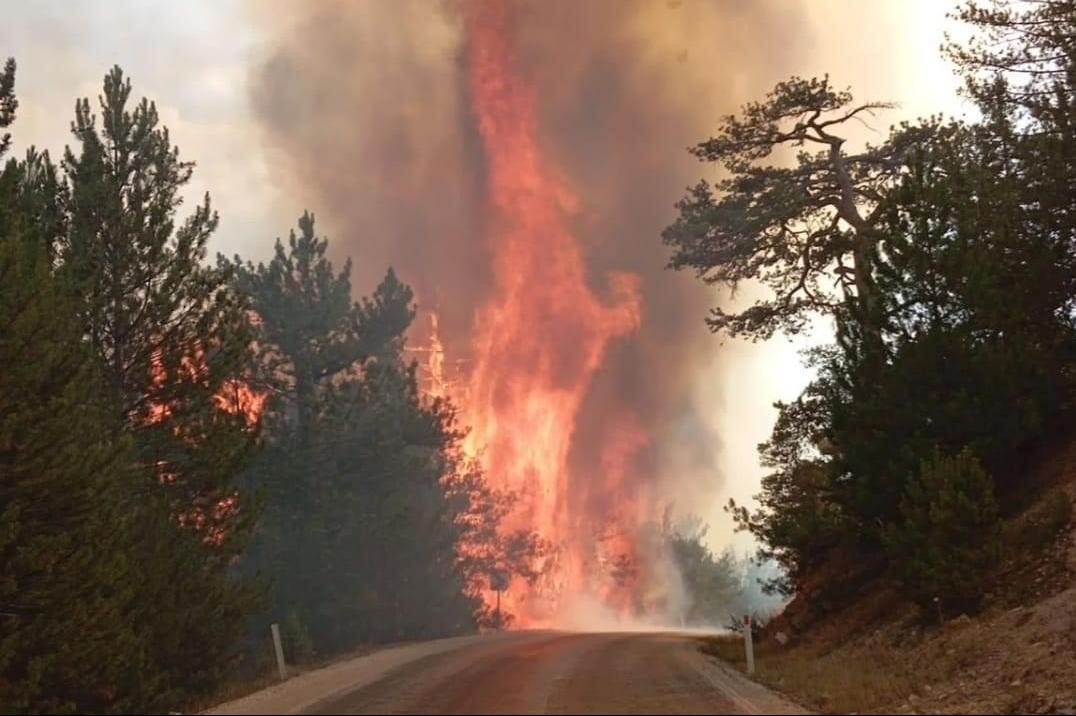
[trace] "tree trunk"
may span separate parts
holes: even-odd
[[[874,295],[873,280],[872,249],[875,239],[873,229],[860,213],[854,188],[841,147],[844,140],[835,138],[830,144],[830,156],[840,190],[840,199],[837,206],[839,216],[853,228],[853,275],[856,288],[856,303],[859,314],[858,318],[863,328],[869,349],[881,348],[881,335]]]

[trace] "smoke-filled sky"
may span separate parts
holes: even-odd
[[[806,381],[793,345],[780,339],[759,346],[720,340],[707,332],[702,320],[717,296],[691,277],[662,270],[667,255],[658,238],[685,186],[714,172],[690,158],[684,148],[707,137],[719,118],[788,76],[829,73],[838,85],[849,85],[858,98],[898,101],[902,108],[878,120],[879,131],[902,118],[958,109],[951,72],[938,53],[949,3],[938,0],[713,0],[593,0],[514,3],[510,42],[535,99],[541,150],[574,195],[568,223],[584,249],[588,283],[604,298],[610,271],[638,275],[643,316],[631,339],[613,340],[581,406],[569,462],[582,471],[624,427],[614,418],[630,410],[650,438],[629,469],[667,485],[680,510],[696,512],[712,523],[715,547],[733,538],[720,506],[732,495],[741,501],[757,490],[760,473],[754,449],[773,423],[772,400],[793,397]],[[475,311],[490,294],[494,281],[483,236],[486,165],[468,94],[464,2],[393,0],[295,2],[61,2],[57,0],[8,6],[0,33],[0,54],[17,57],[20,112],[13,130],[18,148],[32,143],[59,151],[66,142],[75,96],[96,96],[107,67],[119,63],[133,79],[136,94],[153,97],[184,156],[198,163],[192,195],[209,189],[223,218],[213,249],[255,259],[268,257],[274,236],[285,234],[305,207],[315,212],[337,258],[354,257],[357,290],[368,291],[390,263],[415,287],[423,308],[437,310],[449,356],[466,357]]]

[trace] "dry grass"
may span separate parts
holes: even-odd
[[[1024,558],[1028,552],[1039,552],[1051,545],[1059,532],[1071,522],[1073,513],[1073,503],[1062,488],[1054,488],[1048,492],[1021,515],[1007,521],[1003,530],[1003,543],[1007,551],[1014,557]]]
[[[901,662],[887,655],[886,651],[875,652],[865,649],[844,649],[827,653],[808,646],[785,648],[774,645],[764,645],[756,651],[756,679],[774,690],[786,694],[812,709],[826,713],[862,713],[887,710],[900,703],[915,689],[916,681]],[[703,648],[705,652],[721,659],[741,670],[745,670],[745,658],[742,640],[737,637],[719,637],[707,640]]]
[[[962,615],[947,622],[941,629],[923,623],[914,612],[897,614],[839,638],[803,640],[784,648],[769,639],[756,648],[756,679],[809,708],[826,713],[1076,713],[1076,637],[1076,593],[1072,573],[1053,556],[1028,574],[1021,574],[1023,605],[1011,608],[997,604],[974,618]],[[742,639],[728,636],[706,640],[701,649],[743,671],[745,667]],[[1046,555],[1076,553],[1076,534],[1064,535]],[[1057,570],[1057,579],[1037,581],[1036,573]],[[1030,583],[1041,585],[1028,592]]]

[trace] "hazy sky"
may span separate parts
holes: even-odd
[[[133,81],[135,97],[147,96],[154,101],[183,157],[198,162],[190,193],[197,196],[208,189],[223,218],[212,249],[254,256],[266,256],[273,236],[287,231],[299,208],[280,206],[248,109],[247,76],[258,41],[244,3],[236,0],[181,2],[118,0],[79,2],[46,0],[8,5],[0,32],[0,54],[14,56],[18,64],[16,89],[20,104],[13,131],[17,152],[31,143],[51,150],[56,159],[69,139],[75,97],[90,97],[95,108],[103,76],[112,65],[119,64]]]
[[[139,0],[83,1],[42,0],[5,6],[0,35],[0,55],[13,55],[19,63],[16,89],[21,104],[13,130],[18,154],[30,143],[50,149],[57,157],[68,140],[75,97],[98,95],[102,76],[114,64],[120,64],[134,81],[135,95],[153,98],[184,157],[198,162],[191,193],[210,191],[223,220],[210,248],[255,259],[268,257],[274,237],[286,233],[305,204],[293,187],[277,178],[252,112],[250,83],[269,43],[255,17],[288,10],[289,2],[255,5],[237,0],[186,0],[182,2]],[[950,1],[942,0],[806,0],[786,5],[801,17],[803,46],[808,49],[775,76],[829,74],[838,85],[850,85],[859,98],[899,101],[901,109],[878,121],[879,131],[898,120],[935,112],[959,113],[952,73],[938,53]],[[742,501],[756,491],[760,474],[754,446],[767,435],[774,416],[770,406],[774,399],[794,397],[806,380],[793,344],[779,339],[759,346],[727,341],[723,346],[713,339],[713,369],[699,375],[698,402],[721,432],[720,463],[725,487],[712,504],[697,507],[713,524],[714,544],[730,540],[730,527],[720,508],[730,495]],[[742,28],[766,43],[765,28]],[[744,93],[761,95],[769,87],[741,87]],[[736,67],[715,67],[713,71],[740,76]]]

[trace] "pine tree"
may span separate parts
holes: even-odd
[[[442,403],[426,404],[419,393],[414,368],[383,360],[366,365],[363,378],[349,380],[334,388],[324,426],[325,449],[331,453],[332,502],[323,506],[326,524],[336,527],[329,553],[340,561],[328,567],[323,581],[332,584],[333,610],[370,639],[384,641],[457,634],[472,629],[475,605],[467,594],[456,556],[459,512],[443,482],[450,468],[446,452],[457,438],[451,414],[446,412]],[[347,646],[337,641],[335,648]]]
[[[307,211],[298,221],[299,233],[291,232],[287,247],[277,239],[273,260],[267,264],[244,264],[237,256],[232,264],[222,259],[218,265],[237,269],[237,286],[252,297],[254,309],[260,320],[259,341],[263,347],[261,358],[263,369],[284,386],[281,393],[300,440],[309,440],[319,409],[320,388],[369,358],[382,354],[391,356],[398,351],[401,336],[414,318],[411,290],[399,282],[391,268],[373,296],[355,304],[351,297],[351,260],[347,260],[338,274],[326,256],[327,239],[316,237],[314,216]]]
[[[386,640],[454,633],[473,626],[474,603],[466,593],[456,556],[458,504],[445,480],[451,469],[450,449],[458,438],[451,409],[444,401],[425,402],[418,390],[414,367],[403,360],[404,335],[414,315],[411,290],[390,270],[371,296],[353,303],[349,261],[337,272],[327,257],[328,240],[316,236],[313,216],[306,213],[286,244],[278,240],[273,261],[256,266],[235,260],[238,287],[249,295],[258,318],[261,365],[277,392],[269,407],[269,448],[259,472],[265,481],[266,512],[246,565],[273,579],[274,614],[293,625],[292,632],[308,634],[317,653],[332,653],[354,647],[359,640]]]
[[[191,177],[192,164],[179,161],[178,149],[170,145],[168,130],[159,127],[155,106],[145,99],[129,111],[130,83],[116,67],[105,78],[100,131],[85,99],[77,104],[73,131],[82,148],[78,154],[68,149],[64,163],[71,187],[69,232],[62,250],[62,273],[84,298],[80,311],[86,333],[103,366],[110,394],[126,427],[138,437],[136,443],[143,463],[154,469],[173,496],[177,510],[196,509],[201,533],[241,537],[243,521],[234,510],[219,520],[203,507],[235,496],[229,484],[254,443],[244,416],[227,411],[216,397],[230,381],[242,376],[249,360],[250,329],[240,297],[231,289],[229,272],[202,266],[206,242],[218,223],[207,198],[177,229],[175,214],[181,203],[179,192]]]
[[[978,104],[985,119],[978,135],[981,170],[1004,191],[996,191],[981,204],[989,219],[982,222],[993,264],[980,285],[994,289],[984,292],[977,307],[981,315],[1016,341],[1034,348],[1033,369],[1057,376],[1076,360],[1076,207],[1071,199],[1076,191],[1076,42],[1076,3],[1072,0],[1043,0],[1032,3],[1004,3],[993,0],[968,0],[953,14],[975,32],[967,45],[950,44],[947,50],[965,80],[966,94]],[[1051,386],[1053,394],[1073,394],[1071,379],[1067,386]],[[1067,409],[1076,408],[1070,399]]]
[[[203,266],[207,242],[218,222],[207,197],[183,222],[175,217],[194,165],[181,160],[152,103],[145,99],[130,107],[131,84],[116,67],[105,76],[99,125],[86,99],[78,101],[72,131],[79,145],[66,151],[64,163],[71,194],[65,199],[69,223],[59,250],[58,278],[80,298],[77,309],[80,326],[100,367],[107,398],[121,427],[134,439],[138,490],[144,492],[144,509],[157,516],[156,526],[140,522],[138,543],[147,567],[140,584],[143,598],[132,617],[148,630],[154,649],[153,660],[163,675],[162,693],[173,695],[207,691],[220,675],[243,628],[242,619],[252,597],[230,574],[231,564],[242,549],[256,514],[256,505],[237,489],[237,480],[255,445],[257,425],[221,397],[249,368],[251,331],[242,298],[232,289],[229,270]]]
[[[757,511],[730,504],[736,522],[761,540],[762,552],[785,566],[787,579],[776,586],[793,591],[832,548],[854,546],[868,556],[886,553],[915,593],[917,580],[936,585],[915,597],[961,604],[988,573],[987,546],[975,553],[968,534],[991,523],[1026,498],[1024,462],[1031,448],[1066,429],[1076,410],[1076,54],[1076,1],[1059,0],[1013,3],[1002,0],[966,0],[954,14],[977,33],[970,43],[947,48],[983,118],[972,124],[933,117],[895,128],[881,145],[846,154],[840,125],[881,105],[854,105],[849,93],[833,91],[827,80],[792,79],[722,123],[716,135],[691,150],[700,160],[721,162],[727,173],[714,187],[702,182],[678,205],[680,216],[662,235],[673,250],[671,268],[691,268],[705,281],[731,287],[755,279],[774,293],[735,315],[716,310],[708,322],[713,329],[765,339],[777,330],[797,331],[812,312],[827,312],[836,325],[835,344],[813,353],[818,376],[798,400],[783,405],[771,440],[760,446],[764,463],[775,471],[764,479]],[[791,166],[766,165],[767,158],[782,146],[799,150]],[[926,515],[945,521],[945,527],[930,533]]]
[[[964,451],[950,458],[939,452],[922,464],[918,475],[909,479],[901,502],[902,522],[887,529],[885,542],[907,592],[931,615],[937,607],[942,613],[975,608],[980,604],[983,580],[998,558],[1000,523],[991,481],[971,451]]]
[[[905,155],[931,127],[905,127],[879,146],[867,146],[858,153],[848,153],[843,126],[892,106],[882,102],[855,103],[850,92],[834,89],[828,78],[793,78],[777,84],[764,101],[746,104],[739,116],[727,116],[714,136],[689,150],[701,161],[720,163],[728,174],[713,186],[702,180],[677,205],[679,218],[662,233],[664,243],[673,248],[669,268],[692,270],[707,283],[723,285],[733,291],[744,281],[758,281],[773,292],[737,314],[714,308],[707,321],[712,330],[764,340],[778,330],[798,332],[813,314],[831,314],[847,308],[877,341],[878,319],[877,293],[874,284],[879,238],[876,230],[884,189],[900,174]],[[760,162],[785,147],[797,150],[795,166],[783,167]],[[839,297],[830,288],[833,284],[841,288]]]
[[[95,357],[83,342],[74,300],[52,274],[48,248],[28,207],[55,202],[48,185],[30,181],[34,168],[11,161],[0,180],[0,366],[0,509],[0,702],[5,713],[128,711],[151,706],[157,683],[143,635],[127,618],[137,601],[136,589],[141,569],[131,545],[132,526],[139,514],[131,495],[132,444],[121,432],[101,390]],[[0,78],[0,124],[9,125],[13,108],[13,62]]]
[[[458,565],[466,593],[475,602],[475,619],[481,627],[504,628],[512,623],[514,615],[503,609],[499,611],[481,601],[483,593],[520,577],[532,585],[547,574],[548,558],[553,555],[553,546],[536,532],[526,528],[504,530],[504,518],[511,513],[517,499],[514,493],[494,489],[488,484],[478,460],[464,455],[458,442],[445,452],[449,466],[443,481],[455,518]]]
[[[685,603],[682,615],[685,623],[691,625],[716,625],[725,621],[730,614],[735,615],[741,614],[747,606],[743,598],[743,570],[731,549],[727,549],[716,557],[705,543],[706,528],[696,525],[689,528],[675,531],[666,537],[673,562],[678,570],[684,592],[683,598]]]
[[[14,58],[8,58],[0,75],[0,129],[5,129],[13,123],[18,104],[14,89],[16,64]],[[10,147],[11,137],[9,132],[4,132],[0,137],[0,158],[4,155]]]
[[[115,421],[100,396],[93,357],[81,342],[73,304],[54,283],[42,248],[16,234],[0,236],[0,360],[6,369],[0,372],[0,560],[4,566],[0,584],[0,702],[15,712],[91,712],[139,706],[143,688],[153,686],[152,671],[146,667],[144,639],[125,617],[133,603],[140,568],[128,542],[131,443],[115,430]]]
[[[57,166],[52,162],[49,152],[30,147],[26,152],[22,161],[10,160],[0,173],[0,190],[6,195],[6,206],[0,210],[7,214],[0,221],[9,221],[13,231],[17,229],[24,237],[39,243],[44,247],[49,265],[53,266],[57,263],[59,249],[66,237],[68,224],[66,210],[67,187]]]
[[[828,435],[832,433],[831,410],[836,394],[839,405],[846,400],[826,364],[834,355],[833,349],[820,349],[815,352],[813,364],[821,373],[794,402],[774,404],[779,413],[770,438],[759,446],[761,465],[773,471],[762,478],[760,493],[754,497],[759,507],[752,510],[730,499],[725,511],[732,515],[738,531],[749,531],[759,542],[758,559],[765,562],[775,561],[781,568],[780,574],[762,586],[769,592],[787,595],[793,594],[799,582],[826,557],[828,551],[839,543],[849,530],[849,518],[839,499],[838,488]]]

